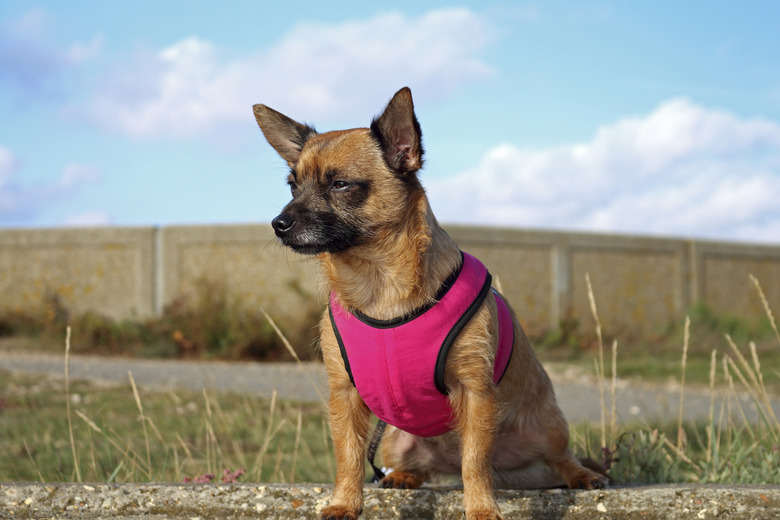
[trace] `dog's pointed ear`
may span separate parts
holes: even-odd
[[[396,93],[382,114],[371,122],[371,130],[379,141],[387,163],[391,169],[400,174],[413,173],[422,167],[423,153],[421,128],[415,115],[411,91],[407,86]]]
[[[256,120],[268,142],[287,163],[292,168],[300,157],[300,153],[306,141],[312,136],[316,134],[316,130],[310,126],[299,123],[288,117],[262,104],[255,104],[253,109]]]

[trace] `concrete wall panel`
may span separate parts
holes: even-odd
[[[260,311],[261,307],[289,331],[303,324],[311,313],[320,308],[325,300],[317,282],[317,264],[311,258],[299,256],[278,245],[270,227],[266,225],[167,227],[162,232],[163,269],[162,303],[168,304],[178,297],[193,297],[199,294],[204,282],[223,284],[231,296],[240,304]],[[304,336],[311,335],[309,331],[299,331]],[[299,336],[296,330],[293,336]]]
[[[714,311],[753,320],[765,314],[758,291],[750,280],[750,274],[756,277],[767,300],[776,317],[780,314],[780,248],[762,248],[747,246],[740,248],[729,247],[721,244],[710,244],[699,247],[700,281],[701,297]]]
[[[98,229],[8,230],[0,232],[0,309],[17,311],[43,305],[46,299],[56,295],[68,309],[74,312],[97,311],[111,317],[145,316],[154,313],[153,280],[154,272],[153,255],[155,230],[151,228],[102,228]]]

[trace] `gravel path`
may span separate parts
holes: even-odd
[[[270,397],[275,390],[279,397],[306,402],[316,402],[328,396],[324,369],[320,363],[275,363],[157,360],[147,360],[85,356],[71,356],[69,369],[71,378],[121,384],[128,383],[130,372],[139,387],[154,388],[178,388],[198,391],[204,390]],[[641,383],[630,381],[619,381],[616,394],[616,409],[618,417],[624,422],[662,420],[676,421],[680,399],[679,386]],[[593,377],[574,374],[570,371],[558,371],[553,367],[550,374],[554,384],[560,405],[570,422],[588,421],[598,423],[601,419],[601,407],[598,386]],[[2,351],[0,355],[0,370],[44,375],[52,377],[64,377],[64,357],[47,354]],[[709,413],[711,396],[709,390],[687,387],[685,391],[684,412],[686,420],[706,419]],[[752,420],[756,420],[756,409],[748,395],[740,395],[747,416]],[[775,397],[772,402],[776,415],[780,416],[780,398]],[[726,394],[719,393],[716,398],[716,412]],[[606,391],[608,403],[610,391],[607,387]]]

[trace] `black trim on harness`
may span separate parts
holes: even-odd
[[[463,268],[464,262],[463,251],[460,252],[461,260],[459,267],[453,271],[442,284],[434,297],[432,301],[402,316],[384,320],[373,318],[364,314],[358,310],[352,311],[352,314],[362,322],[374,328],[381,329],[387,329],[397,327],[405,324],[417,318],[429,310],[446,295],[449,290],[455,283]]]
[[[508,369],[514,352],[514,345],[515,339],[514,326],[512,326],[512,343],[510,347],[510,351],[509,356],[503,370],[501,374],[496,382],[496,386],[500,383]],[[505,301],[501,295],[494,289],[493,291],[495,295],[503,301],[504,305],[507,305]],[[499,342],[500,340],[500,331],[499,333]],[[500,322],[499,324],[499,332],[500,330]],[[500,320],[500,316],[498,319]]]
[[[461,331],[476,312],[484,301],[491,289],[492,277],[488,271],[483,285],[476,299],[470,305],[464,314],[460,317],[456,323],[448,333],[439,351],[437,358],[434,375],[434,381],[437,389],[444,395],[448,395],[449,391],[444,382],[445,368],[447,356],[450,348]]]
[[[329,303],[328,308],[329,316],[334,334],[338,343],[340,351],[344,364],[346,371],[348,373],[351,383],[355,386],[354,380],[351,369],[347,353],[341,336],[336,325],[334,318],[332,309]]]

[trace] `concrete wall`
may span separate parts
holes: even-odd
[[[92,229],[72,229],[0,230],[0,311],[23,311],[42,305],[51,294],[57,294],[72,312],[95,310],[113,317],[150,314],[154,312],[154,301],[155,253],[156,249],[155,228],[96,228]]]
[[[592,327],[584,274],[589,272],[603,327],[612,335],[644,336],[662,330],[671,322],[681,321],[690,305],[700,300],[715,310],[753,320],[763,316],[762,305],[747,275],[757,276],[775,313],[780,313],[780,247],[626,236],[447,226],[448,231],[463,249],[481,258],[502,287],[527,329],[533,334],[556,326],[562,318],[573,318]],[[77,312],[92,310],[115,317],[146,316],[157,313],[177,297],[195,294],[204,279],[224,283],[233,296],[249,307],[262,307],[288,328],[294,328],[324,301],[322,291],[318,289],[316,264],[277,245],[269,225],[183,227],[20,230],[0,230],[0,310],[24,310],[40,304],[48,294],[56,293],[70,310]]]

